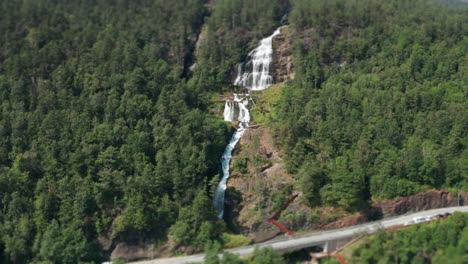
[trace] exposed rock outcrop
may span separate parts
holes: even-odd
[[[242,233],[249,234],[252,239],[261,238],[271,233],[277,234],[278,229],[265,221],[275,211],[274,207],[275,203],[272,193],[288,195],[292,187],[293,179],[285,171],[277,150],[273,144],[270,132],[266,128],[258,127],[260,128],[247,130],[241,141],[240,151],[235,155],[232,162],[233,166],[233,170],[231,178],[228,184],[229,188],[228,190],[227,201],[228,205],[232,210],[230,217],[235,222],[236,229]]]
[[[130,245],[126,243],[118,243],[111,255],[111,260],[120,259],[126,261],[131,261],[143,259],[152,259],[161,255],[155,250],[154,245]]]
[[[460,191],[459,196],[444,190],[432,190],[425,192],[416,194],[411,196],[398,198],[393,200],[384,200],[376,202],[373,207],[381,212],[383,217],[387,217],[404,214],[410,212],[414,212],[432,209],[455,206],[464,205],[468,202],[468,193]]]
[[[384,200],[376,201],[368,211],[364,212],[356,213],[320,227],[322,229],[333,229],[365,223],[371,221],[409,213],[433,209],[456,206],[460,205],[461,206],[465,205],[468,201],[468,193],[460,191],[458,196],[456,193],[455,195],[445,190],[430,190],[425,192],[420,193],[410,196],[397,198],[392,200],[388,199]]]
[[[276,83],[284,82],[287,78],[293,79],[294,77],[292,58],[291,37],[288,26],[283,26],[281,29],[281,33],[273,38],[273,51],[274,49],[273,58],[273,68],[274,74],[273,76]]]

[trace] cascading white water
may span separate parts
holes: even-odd
[[[232,152],[235,147],[247,128],[250,121],[250,113],[247,107],[249,98],[247,94],[245,97],[241,97],[237,94],[234,94],[234,102],[229,102],[231,103],[232,105],[227,105],[230,108],[229,113],[234,112],[234,108],[232,106],[237,105],[239,109],[239,115],[237,120],[239,121],[239,126],[236,131],[233,135],[229,143],[226,147],[223,153],[221,160],[222,170],[223,176],[217,187],[217,188],[214,200],[214,205],[218,213],[218,217],[222,219],[224,212],[224,203],[225,191],[227,187],[227,181],[230,175],[229,171],[229,167],[232,156]],[[225,108],[225,113],[227,112]]]
[[[239,125],[225,149],[221,159],[222,171],[222,178],[218,185],[214,200],[214,205],[218,213],[218,217],[222,218],[224,214],[224,203],[225,191],[227,187],[227,181],[229,177],[229,167],[232,156],[232,152],[249,125],[250,119],[250,112],[247,106],[251,96],[248,94],[233,94],[233,102],[226,102],[224,112],[224,120],[232,122],[235,118],[235,107],[238,107],[238,117]],[[273,53],[272,44],[273,37],[281,33],[279,27],[272,35],[262,40],[259,46],[249,53],[250,60],[245,65],[252,66],[251,71],[243,73],[243,68],[241,63],[239,66],[238,75],[233,85],[245,87],[250,91],[256,91],[263,90],[272,85],[273,79],[270,73],[270,67]]]
[[[222,218],[224,213],[224,203],[225,191],[227,187],[227,181],[229,177],[229,164],[232,157],[232,152],[235,147],[237,143],[245,132],[245,128],[239,128],[233,135],[229,143],[226,147],[221,160],[222,167],[223,177],[219,183],[216,192],[214,202],[215,208],[218,213],[218,218]]]
[[[280,34],[280,28],[278,28],[272,35],[262,40],[260,46],[250,52],[249,55],[250,60],[244,64],[239,64],[237,77],[233,85],[244,87],[252,91],[256,91],[263,90],[271,86],[273,82],[273,78],[270,74],[270,69],[272,58],[273,51],[272,42],[274,36]]]
[[[225,105],[224,114],[224,120],[227,121],[232,122],[234,119],[234,104],[235,103],[226,101]]]

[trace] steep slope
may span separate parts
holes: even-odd
[[[364,2],[348,1],[294,0],[290,20],[294,50],[295,80],[287,83],[275,112],[272,128],[282,151],[287,171],[297,176],[305,198],[311,206],[326,205],[344,208],[349,211],[365,210],[376,199],[406,196],[432,188],[451,188],[468,190],[466,165],[467,154],[466,145],[468,134],[466,128],[468,113],[466,98],[468,55],[465,35],[468,31],[467,8],[453,8],[430,1],[368,1]]]
[[[23,263],[40,262],[59,263],[102,262],[119,242],[135,245],[165,241],[169,232],[179,241],[178,231],[183,230],[185,242],[204,245],[207,240],[220,238],[220,231],[198,236],[202,229],[221,230],[221,224],[217,219],[208,196],[208,183],[218,172],[218,160],[230,130],[224,122],[204,111],[209,102],[193,95],[199,84],[189,84],[180,76],[184,68],[184,61],[193,45],[206,11],[203,0],[180,0],[167,5],[167,1],[61,1],[40,0],[36,1],[2,1],[0,7],[0,108],[0,263]]]
[[[246,134],[233,160],[232,195],[234,225],[242,232],[269,232],[270,225],[264,222],[294,191],[303,195],[282,214],[282,220],[288,227],[301,228],[342,226],[390,215],[384,207],[394,204],[406,204],[400,213],[423,208],[437,208],[446,202],[445,198],[424,191],[434,188],[466,188],[466,171],[463,164],[466,159],[466,130],[461,129],[466,125],[466,104],[463,99],[467,61],[466,45],[461,32],[466,32],[466,9],[452,9],[426,1],[409,4],[401,2],[389,5],[374,1],[366,5],[341,1],[295,1],[292,10],[290,32],[295,43],[287,45],[282,34],[273,40],[278,53],[274,65],[280,82],[287,76],[297,78],[255,97],[254,120],[260,127]],[[409,9],[425,22],[421,25],[416,24],[415,17],[410,13],[397,10]],[[293,58],[295,73],[291,71],[291,52]],[[451,24],[441,23],[445,19],[451,19]],[[428,21],[433,14],[437,22]],[[408,195],[422,192],[418,197]],[[432,53],[424,52],[422,48],[429,49]],[[447,203],[454,206],[455,199]],[[298,47],[292,52],[290,46]],[[343,220],[333,221],[347,215]],[[382,198],[390,199],[383,203]]]
[[[388,263],[396,261],[400,263],[414,263],[418,262],[437,263],[466,263],[466,245],[468,241],[468,214],[464,213],[455,213],[447,218],[436,220],[431,223],[425,223],[407,228],[380,233],[364,239],[350,249],[346,257],[348,262],[353,263],[374,263],[379,262]]]

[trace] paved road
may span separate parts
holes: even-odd
[[[468,212],[468,206],[464,206],[462,207],[454,207],[431,210],[404,215],[388,219],[350,227],[339,229],[325,231],[300,234],[290,237],[280,238],[265,242],[245,247],[230,249],[226,251],[244,256],[252,254],[256,246],[257,247],[270,246],[276,251],[283,252],[287,252],[309,247],[323,245],[327,242],[352,237],[358,233],[372,233],[382,229],[404,224],[416,217],[424,217],[447,213],[452,213],[456,211],[464,212]],[[172,264],[195,263],[204,262],[204,254],[202,254],[188,256],[167,258],[150,260],[146,261],[134,262],[136,264]]]

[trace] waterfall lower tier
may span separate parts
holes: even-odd
[[[216,209],[218,213],[218,217],[222,219],[224,212],[224,203],[225,191],[227,187],[227,181],[230,175],[229,171],[230,167],[230,163],[232,156],[232,152],[235,147],[245,131],[245,128],[239,128],[233,135],[229,143],[226,147],[222,156],[221,161],[222,167],[223,177],[218,185],[215,196],[214,203]]]
[[[234,116],[235,108],[237,105],[239,114],[237,120],[239,121],[239,125],[236,131],[233,135],[229,143],[226,147],[223,154],[221,159],[222,171],[222,178],[218,185],[215,196],[214,201],[214,205],[218,213],[218,217],[222,219],[224,212],[224,202],[225,192],[227,185],[227,181],[230,175],[229,171],[230,167],[230,163],[232,156],[232,152],[237,144],[244,133],[249,124],[250,120],[250,113],[247,107],[249,99],[249,95],[244,95],[234,94],[234,98],[233,102],[226,102],[225,106],[224,115],[224,119],[227,121],[233,121],[235,117]]]
[[[218,217],[222,218],[224,214],[224,203],[225,193],[227,186],[227,181],[230,176],[230,163],[232,156],[232,152],[249,125],[251,119],[250,112],[248,108],[248,104],[251,99],[249,94],[233,94],[233,101],[226,101],[223,115],[225,121],[231,122],[235,120],[235,110],[238,109],[238,117],[239,125],[225,149],[221,159],[222,171],[222,178],[217,188],[213,203],[218,213]],[[262,40],[259,46],[249,53],[250,60],[245,65],[239,64],[238,75],[235,81],[234,85],[244,87],[251,91],[255,91],[264,90],[273,84],[273,78],[270,74],[270,68],[273,54],[272,41],[273,37],[281,33],[279,28],[272,35]]]
[[[234,119],[234,106],[233,102],[227,102],[227,100],[225,104],[224,115],[224,120],[227,121],[232,122]]]
[[[244,127],[249,125],[248,124],[250,121],[250,113],[248,108],[247,107],[249,98],[247,96],[246,98],[242,100],[238,103],[239,109],[239,115],[238,120],[240,123],[240,127]]]

